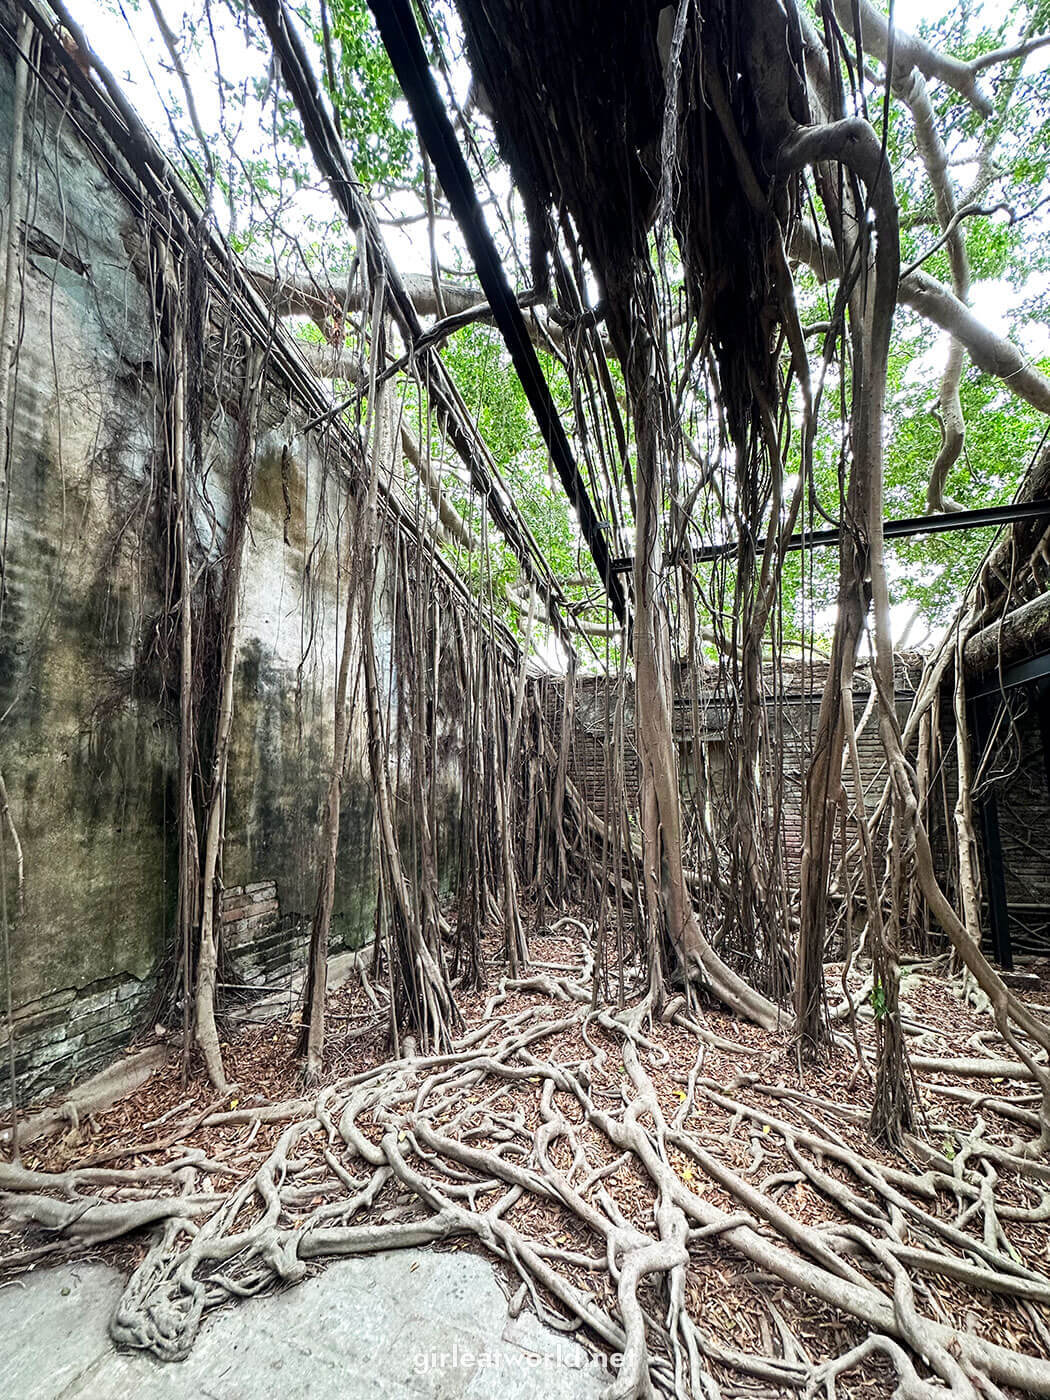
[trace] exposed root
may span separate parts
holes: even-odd
[[[575,1331],[619,1356],[608,1397],[718,1396],[731,1372],[778,1394],[834,1397],[847,1375],[879,1354],[890,1361],[904,1400],[997,1395],[1003,1385],[1050,1395],[1050,1338],[1038,1315],[1050,1302],[1050,1281],[1026,1232],[1050,1219],[1046,1168],[977,1116],[951,1159],[915,1139],[908,1148],[919,1167],[894,1164],[862,1137],[863,1111],[746,1074],[724,1082],[706,1072],[712,1059],[725,1071],[741,1050],[671,1003],[665,1020],[652,1022],[646,998],[618,1014],[592,1009],[589,952],[574,973],[562,962],[537,962],[528,978],[505,979],[448,1053],[423,1055],[406,1043],[404,1056],[327,1084],[315,1097],[188,1118],[195,1129],[206,1124],[282,1124],[269,1152],[233,1190],[216,1197],[212,1180],[231,1167],[189,1150],[173,1161],[123,1171],[86,1167],[55,1175],[5,1166],[0,1177],[4,1207],[17,1222],[87,1244],[153,1224],[163,1228],[122,1297],[111,1327],[114,1340],[172,1360],[187,1355],[205,1312],[223,1302],[301,1278],[314,1260],[468,1238],[502,1263],[517,1280],[516,1308],[529,1301],[545,1324]],[[732,1347],[713,1330],[702,1296],[703,1267],[711,1251],[752,1279],[763,1349]],[[785,1295],[803,1318],[821,1305],[855,1327],[856,1345],[812,1359]],[[1009,1334],[1026,1340],[1015,1350],[974,1334],[966,1309],[985,1294],[1010,1311]],[[763,1095],[782,1105],[775,1113],[760,1106]]]

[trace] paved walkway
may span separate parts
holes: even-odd
[[[166,1364],[140,1353],[118,1352],[108,1338],[108,1320],[124,1285],[121,1275],[104,1264],[73,1264],[39,1271],[0,1289],[0,1391],[6,1400],[270,1400],[422,1400],[595,1400],[611,1378],[580,1346],[540,1325],[531,1313],[512,1321],[491,1265],[475,1254],[408,1250],[331,1263],[322,1273],[286,1290],[223,1308],[206,1318],[188,1360]]]

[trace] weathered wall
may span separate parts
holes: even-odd
[[[151,570],[142,553],[142,525],[153,468],[151,409],[141,367],[150,361],[150,309],[123,242],[129,226],[103,175],[77,142],[72,124],[45,102],[28,125],[25,160],[27,200],[22,330],[13,400],[0,645],[0,753],[26,861],[26,910],[10,934],[11,991],[17,1016],[19,1064],[27,1091],[89,1059],[104,1057],[140,1013],[165,943],[174,871],[169,829],[172,736],[155,705],[121,682],[135,670],[136,626],[152,589]],[[0,181],[8,188],[14,70],[6,54],[0,63]],[[15,913],[14,883],[8,878],[8,907]]]
[[[980,778],[975,790],[974,821],[982,891],[982,934],[986,951],[992,953],[988,900],[989,881],[988,860],[980,819],[980,800],[993,795],[999,822],[1001,867],[1005,884],[1011,939],[1015,956],[1027,953],[1045,957],[1050,949],[1050,787],[1041,723],[1041,708],[1050,704],[1050,695],[1031,683],[1007,690],[1007,712],[999,718],[990,754],[982,762],[976,750],[972,705],[968,714],[972,771],[980,761]],[[943,887],[959,907],[957,835],[954,812],[959,789],[953,698],[950,677],[940,700],[938,752],[931,782],[928,819],[934,862]]]
[[[1015,953],[1034,952],[1045,955],[1050,943],[1050,795],[1041,710],[1050,704],[1050,691],[1030,685],[1009,692],[1011,721],[1001,723],[980,790],[994,793],[999,817],[1002,863]],[[790,888],[798,889],[802,844],[802,800],[804,776],[817,720],[823,674],[819,668],[809,674],[807,687],[789,681],[777,702],[770,700],[768,711],[771,732],[782,726],[781,793],[786,874]],[[607,753],[615,709],[614,688],[602,678],[587,677],[577,681],[570,753],[570,774],[598,814],[606,809]],[[940,753],[928,817],[935,865],[949,896],[956,897],[953,812],[957,790],[954,720],[950,695],[943,698],[940,717]],[[726,717],[715,688],[700,683],[701,739],[709,772],[717,785],[719,751],[725,736]],[[858,746],[862,780],[869,810],[879,801],[887,776],[878,727],[873,719],[864,726]],[[702,799],[702,791],[690,778],[693,724],[692,707],[684,682],[676,696],[674,717],[682,761],[682,784],[687,823],[691,804]],[[918,657],[897,658],[896,695],[899,718],[905,720],[920,675]],[[636,802],[638,781],[633,735],[633,704],[629,689],[624,707],[624,774],[628,800]],[[551,723],[559,725],[562,707],[560,686],[548,686],[546,705]],[[866,678],[859,674],[854,689],[854,711],[859,720],[869,696]],[[979,841],[984,891],[987,896],[987,856]],[[989,932],[986,897],[982,927],[987,942]]]
[[[12,843],[5,844],[10,935],[9,980],[15,1015],[15,1058],[23,1099],[82,1074],[111,1056],[162,1003],[157,993],[174,973],[173,929],[177,881],[176,818],[177,703],[164,677],[173,613],[165,574],[163,413],[154,373],[155,312],[147,264],[152,244],[122,190],[137,183],[88,118],[93,147],[80,137],[77,103],[67,111],[39,89],[30,101],[24,168],[27,199],[20,343],[16,368],[0,623],[0,759],[25,860],[25,911],[18,913]],[[285,978],[302,953],[315,891],[318,824],[330,764],[336,638],[343,625],[336,595],[336,542],[346,538],[329,443],[302,428],[309,415],[275,373],[265,381],[248,548],[244,565],[223,877],[228,915],[239,897],[267,888],[266,914],[225,940],[220,973],[232,990]],[[204,565],[224,549],[237,410],[224,393],[223,307],[213,307],[203,393],[203,466],[192,500],[195,546]],[[375,884],[371,843],[372,801],[360,704],[354,712],[341,835],[333,944],[358,944],[373,930]],[[0,51],[0,183],[7,188],[14,64]],[[375,601],[381,653],[390,658],[390,589],[381,585]],[[455,762],[447,762],[445,782],[455,788]]]
[[[769,731],[777,737],[782,803],[782,826],[788,883],[797,889],[802,847],[802,808],[803,784],[819,710],[825,668],[816,665],[801,676],[786,666],[778,677],[769,676],[767,712]],[[691,806],[707,797],[717,805],[721,797],[720,780],[727,727],[727,710],[716,675],[701,677],[697,699],[701,741],[710,785],[709,791],[691,775],[695,717],[687,677],[680,679],[676,690],[673,719],[681,761],[681,779],[687,829]],[[606,803],[606,751],[613,729],[615,708],[614,687],[601,677],[585,677],[577,681],[569,772],[596,812],[604,814]],[[870,805],[877,801],[887,774],[876,722],[873,718],[863,729],[858,745],[865,796]],[[637,755],[634,745],[633,696],[629,688],[624,702],[624,778],[629,801],[636,807],[638,784]],[[903,719],[909,708],[918,674],[917,664],[899,659],[896,670],[897,710]],[[859,721],[869,694],[869,683],[858,673],[854,693],[854,709]],[[553,723],[559,723],[562,704],[560,688],[549,686],[546,709]]]

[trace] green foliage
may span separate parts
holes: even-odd
[[[1050,64],[1040,57],[995,65],[981,75],[982,86],[992,99],[993,113],[986,119],[954,90],[933,80],[927,84],[937,126],[945,142],[957,206],[979,206],[962,224],[972,283],[970,300],[978,316],[1007,313],[996,329],[1022,346],[1044,346],[1050,329],[1050,256],[1045,201],[1050,177]],[[884,509],[887,518],[924,514],[929,474],[941,446],[940,426],[933,413],[948,346],[944,335],[900,306],[894,324],[886,399]],[[1045,432],[1046,419],[1012,394],[1006,384],[967,364],[960,391],[966,430],[965,450],[946,482],[946,495],[965,507],[1004,503],[1012,498]],[[913,606],[929,629],[946,623],[995,532],[983,528],[886,542],[894,603]],[[951,266],[940,233],[928,176],[917,151],[911,115],[901,102],[892,102],[887,140],[901,222],[902,266],[921,259],[923,271],[951,286]],[[963,1],[919,28],[924,37],[941,49],[967,59],[1008,45],[1025,33],[1043,33],[1050,25],[1050,0],[1001,8]],[[786,635],[796,637],[804,620],[831,625],[837,575],[837,550],[814,551],[803,583],[801,562],[796,556],[785,567],[783,601]],[[834,366],[825,387],[824,413],[815,444],[815,484],[820,505],[836,520],[840,514],[838,463],[844,429],[836,421],[839,380]],[[828,318],[828,296],[805,271],[797,279],[804,322]],[[881,126],[881,104],[869,90],[869,112]]]
[[[369,189],[405,182],[412,174],[414,145],[409,123],[394,110],[402,95],[385,49],[375,29],[366,0],[331,0],[328,10],[336,88],[328,92],[340,116],[344,141],[349,150],[358,180]],[[319,50],[324,50],[324,34],[318,11],[311,8],[299,12],[311,27]]]
[[[888,1006],[885,988],[879,981],[875,979],[870,996],[870,1001],[875,1019],[883,1019],[887,1012]]]

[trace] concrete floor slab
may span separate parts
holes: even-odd
[[[124,1286],[122,1276],[104,1264],[72,1264],[39,1271],[0,1289],[0,1393],[12,1400],[272,1400],[354,1400],[357,1396],[392,1400],[595,1400],[610,1378],[584,1349],[527,1314],[512,1321],[492,1266],[474,1253],[408,1250],[336,1262],[295,1287],[223,1308],[205,1320],[190,1356],[182,1363],[163,1363],[141,1353],[116,1351],[108,1337],[108,1321]]]

